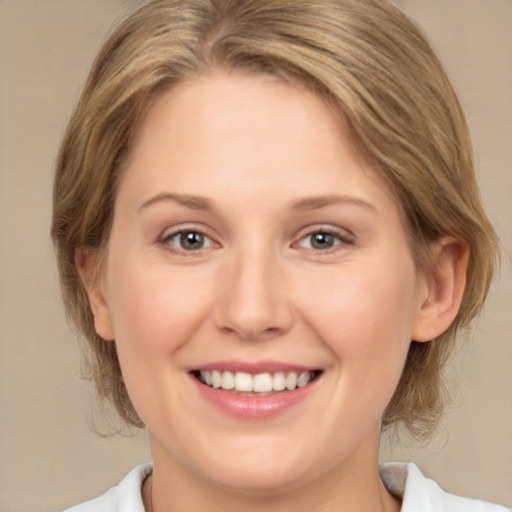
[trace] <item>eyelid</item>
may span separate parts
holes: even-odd
[[[158,239],[158,242],[165,246],[166,249],[173,253],[186,256],[197,256],[204,251],[216,247],[220,247],[220,245],[210,233],[208,229],[194,225],[179,225],[177,226],[169,227],[162,232]],[[197,233],[209,240],[208,246],[195,250],[188,251],[180,248],[177,245],[170,243],[173,238],[184,233]]]
[[[221,245],[211,233],[211,230],[206,227],[195,224],[180,224],[173,226],[168,226],[158,238],[158,242],[171,252],[185,256],[198,256],[206,250],[222,247]],[[291,245],[292,248],[301,248],[319,254],[327,254],[334,252],[354,243],[356,238],[353,233],[345,228],[330,225],[318,224],[301,229],[295,240]],[[177,245],[170,242],[174,237],[186,232],[197,233],[205,237],[208,241],[208,246],[195,250],[190,250],[182,249]],[[332,247],[324,249],[307,248],[300,245],[303,240],[316,233],[327,233],[337,238],[338,242]]]
[[[302,230],[296,238],[296,240],[291,246],[297,246],[306,238],[318,233],[325,233],[336,237],[340,241],[331,248],[320,250],[321,249],[306,248],[304,249],[319,253],[327,254],[337,250],[344,246],[353,244],[355,241],[355,237],[352,233],[345,229],[328,225],[317,225],[315,226],[310,226]]]

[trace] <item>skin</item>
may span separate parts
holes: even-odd
[[[397,385],[411,339],[427,341],[446,329],[456,313],[464,283],[465,255],[453,240],[442,240],[434,249],[436,271],[428,278],[416,271],[399,207],[371,166],[355,149],[342,122],[319,97],[270,77],[217,74],[178,86],[155,101],[141,127],[118,192],[113,225],[100,277],[94,279],[87,256],[78,259],[100,337],[116,342],[126,385],[134,405],[149,431],[154,467],[152,479],[145,488],[145,497],[154,511],[191,510],[308,510],[399,511],[400,503],[383,488],[378,473],[378,451],[382,415]],[[274,360],[321,369],[323,373],[305,399],[276,417],[263,420],[247,420],[226,415],[203,398],[188,369],[215,361],[234,359],[253,362]],[[179,231],[204,234],[203,244],[187,251],[180,243]],[[334,233],[327,248],[315,247],[313,233]]]

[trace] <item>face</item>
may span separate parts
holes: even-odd
[[[381,417],[396,387],[425,294],[425,284],[416,271],[398,206],[369,164],[358,154],[342,123],[319,97],[272,78],[217,75],[180,85],[157,100],[140,129],[116,199],[114,220],[100,283],[91,294],[97,332],[106,339],[115,339],[125,382],[133,404],[150,432],[155,467],[191,474],[229,488],[256,490],[292,487],[376,464]]]

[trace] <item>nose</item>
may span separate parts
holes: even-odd
[[[289,330],[293,322],[293,311],[285,279],[277,257],[264,250],[257,251],[253,250],[236,255],[226,264],[225,271],[220,277],[220,297],[216,304],[214,317],[217,328],[227,332],[235,333],[239,338],[248,341],[258,341],[267,340],[283,334]]]

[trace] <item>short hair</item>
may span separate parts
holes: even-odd
[[[52,235],[56,248],[64,302],[69,316],[90,344],[89,370],[99,395],[109,400],[128,424],[143,426],[125,388],[114,342],[106,342],[97,335],[87,295],[74,261],[78,250],[91,250],[100,256],[109,238],[116,194],[123,167],[140,124],[154,100],[180,82],[218,71],[269,74],[307,89],[325,99],[346,122],[355,141],[387,183],[404,216],[413,258],[418,268],[428,272],[430,245],[442,236],[452,236],[469,248],[467,281],[460,309],[452,325],[441,335],[427,343],[411,342],[401,379],[383,418],[383,427],[402,423],[417,437],[429,437],[443,412],[444,392],[442,373],[458,329],[467,327],[480,310],[498,262],[499,241],[483,209],[474,171],[472,146],[463,111],[443,67],[419,29],[401,11],[385,0],[158,0],[147,3],[120,23],[99,52],[63,139],[56,166],[54,193]]]

